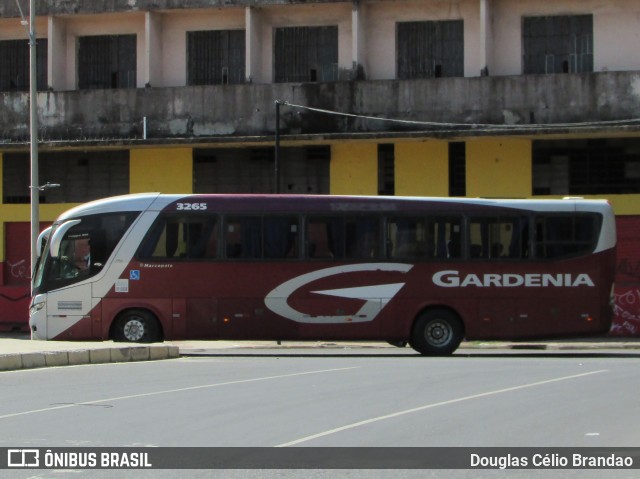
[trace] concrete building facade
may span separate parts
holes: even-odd
[[[572,196],[609,199],[617,212],[619,245],[615,334],[640,335],[640,107],[640,0],[354,0],[349,2],[329,0],[113,0],[107,1],[37,0],[38,110],[40,149],[40,183],[61,183],[61,187],[41,194],[41,219],[44,225],[71,206],[94,198],[132,192],[291,192],[296,193],[541,198]],[[16,1],[0,4],[0,266],[0,325],[24,325],[28,292],[29,147],[28,43]],[[276,180],[273,166],[276,129],[280,136],[281,169]]]

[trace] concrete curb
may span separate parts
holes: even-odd
[[[342,342],[320,341],[301,342],[297,341],[284,341],[280,343],[273,341],[188,341],[175,341],[180,348],[180,354],[184,356],[220,349],[236,351],[259,349],[270,350],[311,349],[330,350],[335,349],[388,350],[403,349],[384,342],[362,342],[346,341]],[[566,351],[577,350],[640,350],[640,338],[632,338],[624,340],[609,339],[586,341],[582,340],[534,341],[511,342],[507,341],[466,341],[461,343],[457,351],[464,350],[483,350],[487,349],[498,350]],[[407,344],[406,349],[412,349]],[[225,343],[221,348],[220,343]]]
[[[0,335],[0,350],[10,351],[0,355],[0,372],[18,370],[60,366],[161,360],[178,358],[182,356],[199,356],[211,349],[238,352],[257,349],[286,351],[292,349],[351,350],[398,349],[394,346],[379,342],[284,341],[279,343],[272,341],[176,341],[172,343],[122,345],[111,342],[99,342],[74,345],[69,343],[62,345],[58,343],[8,339],[6,344]],[[527,351],[568,352],[579,350],[614,350],[618,352],[636,350],[640,355],[640,338],[594,338],[589,341],[582,340],[532,341],[513,342],[505,341],[475,341],[463,342],[458,351],[511,350],[526,354]],[[45,347],[56,346],[52,349],[47,351]]]
[[[0,355],[0,371],[7,371],[47,367],[77,365],[160,360],[178,358],[180,355],[178,346],[168,345],[155,345],[143,346],[129,346],[106,348],[38,352],[18,353]]]

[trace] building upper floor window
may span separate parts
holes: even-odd
[[[187,61],[188,85],[236,84],[243,83],[245,79],[245,30],[217,30],[213,31],[193,31],[187,33]]]
[[[98,36],[84,36],[78,38],[78,89],[96,89],[133,88],[137,87],[136,72],[136,35],[102,35]]]
[[[28,91],[30,83],[30,76],[29,43],[25,38],[24,40],[6,40],[0,41],[0,91]],[[37,39],[36,44],[36,65],[37,77],[36,82],[38,90],[44,90],[47,86],[47,73],[48,43],[47,39]]]
[[[565,15],[563,16],[545,16],[523,17],[523,74],[529,74],[593,72],[593,15]]]
[[[397,79],[431,78],[446,77],[459,77],[464,76],[464,59],[463,20],[448,20],[446,21],[431,21],[401,22],[397,23]]]
[[[338,26],[320,26],[318,27],[288,27],[276,28],[274,34],[274,46],[275,82],[325,82],[338,80]]]

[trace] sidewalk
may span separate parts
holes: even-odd
[[[179,346],[161,343],[149,344],[136,344],[116,343],[112,341],[96,342],[54,341],[32,341],[28,334],[18,333],[0,334],[0,371],[27,369],[46,367],[119,362],[142,361],[179,358]]]
[[[364,350],[379,349],[392,350],[397,348],[384,342],[332,342],[328,341],[306,342],[286,341],[279,344],[274,341],[168,341],[164,343],[142,344],[117,343],[112,341],[94,342],[56,341],[31,341],[29,335],[22,333],[0,334],[0,371],[5,371],[57,366],[170,359],[177,358],[181,355],[199,355],[209,350],[232,349],[260,349],[279,350],[302,349],[337,349]],[[496,349],[525,351],[620,350],[636,350],[640,352],[640,337],[608,337],[602,337],[576,340],[530,341],[511,342],[503,341],[481,341],[463,342],[460,346],[459,351]]]

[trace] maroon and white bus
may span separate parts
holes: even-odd
[[[267,195],[164,195],[155,193],[123,196],[94,201],[69,210],[41,235],[42,251],[34,277],[29,319],[33,338],[66,340],[109,339],[134,342],[188,339],[315,340],[385,340],[397,345],[408,343],[422,354],[451,354],[462,340],[521,339],[594,335],[607,332],[611,324],[616,241],[614,216],[610,205],[604,200],[511,200],[375,197]]]

